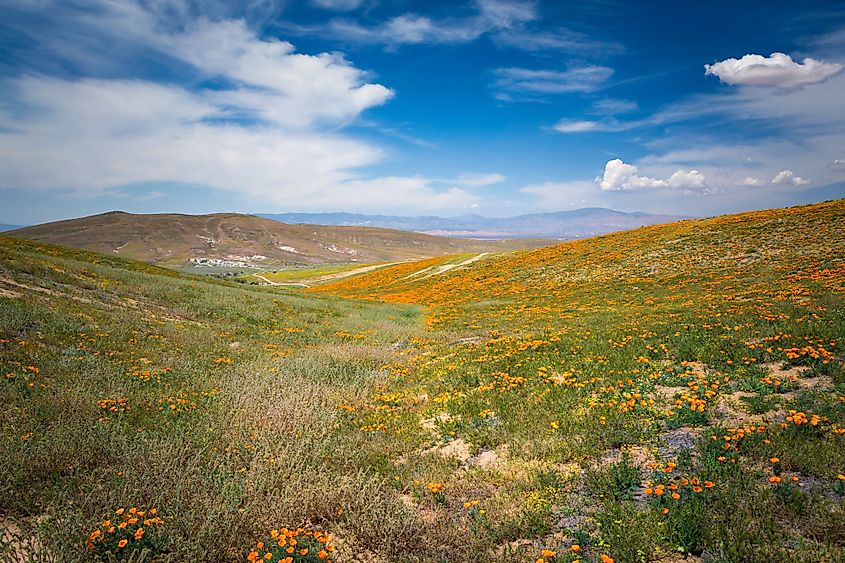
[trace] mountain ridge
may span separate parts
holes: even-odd
[[[665,214],[652,214],[644,212],[625,212],[599,207],[588,207],[573,210],[535,213],[500,218],[469,214],[452,217],[442,217],[430,215],[406,216],[340,212],[334,213],[259,213],[260,216],[287,223],[303,223],[338,226],[369,226],[448,236],[468,238],[539,238],[576,239],[656,224],[673,222],[693,218],[688,216]]]
[[[121,211],[112,211],[101,214],[25,227],[4,233],[4,236],[17,237],[128,257],[156,264],[191,267],[271,268],[275,266],[297,266],[313,264],[389,262],[468,252],[496,252],[540,246],[550,241],[482,241],[467,239],[453,239],[417,233],[368,227],[308,225],[292,225],[253,215],[230,213],[195,215],[170,213],[150,214],[134,214]]]

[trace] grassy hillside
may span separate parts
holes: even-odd
[[[112,212],[94,216],[27,227],[6,233],[11,236],[105,253],[170,266],[192,267],[189,260],[193,258],[216,259],[270,268],[281,265],[388,262],[463,252],[505,251],[520,248],[537,247],[548,242],[533,240],[498,241],[481,241],[469,239],[452,239],[402,231],[364,227],[340,227],[286,224],[256,216],[236,214],[191,215],[168,214],[140,215],[119,212]]]
[[[389,266],[302,292],[224,283],[118,258],[0,237],[0,550],[64,561],[142,557],[147,561],[231,561],[283,559],[294,535],[296,561],[617,561],[836,561],[845,559],[845,371],[845,201],[652,227],[544,249],[501,255],[467,254]],[[322,532],[333,534],[331,553]]]
[[[420,334],[417,309],[303,296],[188,276],[138,262],[0,237],[0,474],[0,560],[8,560],[11,549],[59,561],[89,561],[96,556],[127,556],[138,548],[147,548],[155,561],[244,561],[251,547],[273,528],[309,525],[338,532],[338,552],[373,549],[388,553],[415,547],[415,516],[385,485],[382,451],[370,447],[371,437],[349,424],[342,405],[362,401],[389,378],[384,366],[393,361],[392,345]],[[117,546],[122,530],[109,534],[102,521],[121,522],[115,511],[132,507],[156,510],[164,525],[150,524],[139,542],[132,536],[124,549]],[[85,542],[96,529],[107,537],[89,550]],[[8,537],[12,532],[26,544],[23,548]]]
[[[542,547],[558,553],[546,561],[598,560],[603,553],[619,561],[670,560],[677,551],[712,561],[845,561],[845,374],[842,363],[845,335],[845,200],[821,204],[652,227],[531,251],[493,257],[435,276],[413,275],[443,260],[395,266],[320,287],[316,291],[390,302],[426,304],[432,340],[418,344],[407,363],[407,375],[389,387],[398,407],[385,416],[374,400],[359,407],[361,420],[387,434],[412,432],[417,419],[433,420],[431,451],[457,452],[456,471],[439,473],[447,500],[437,509],[444,518],[452,501],[479,502],[467,510],[470,531],[482,530],[492,545],[511,546],[523,561],[539,558]],[[400,467],[410,475],[425,456],[421,454]],[[479,459],[495,460],[482,468]]]

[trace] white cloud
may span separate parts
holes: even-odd
[[[749,176],[737,181],[735,184],[739,186],[752,187],[759,187],[764,184],[763,180],[758,178]]]
[[[553,129],[562,133],[578,133],[602,130],[602,124],[598,122],[589,120],[562,120],[552,127]]]
[[[115,187],[141,183],[173,183],[203,186],[238,193],[253,200],[300,209],[358,209],[451,210],[476,204],[479,198],[458,187],[441,189],[437,181],[419,177],[362,178],[356,169],[378,162],[384,155],[380,148],[335,133],[316,130],[282,128],[274,125],[244,126],[236,122],[217,121],[227,111],[200,95],[177,88],[139,81],[91,80],[70,81],[30,77],[14,82],[19,98],[27,101],[27,111],[19,117],[0,112],[0,166],[4,171],[0,187],[33,190],[63,188],[90,195],[112,192]],[[491,174],[459,177],[456,185],[478,185],[498,179]]]
[[[842,71],[844,65],[836,63],[827,63],[810,58],[805,58],[800,64],[784,53],[772,53],[769,57],[753,54],[748,54],[739,59],[732,58],[709,65],[705,65],[705,74],[717,76],[723,83],[734,85],[761,86],[775,87],[783,89],[793,89],[812,84],[822,82]]]
[[[233,108],[233,113],[254,117],[282,126],[306,127],[321,121],[336,123],[352,119],[368,108],[382,104],[394,95],[389,89],[379,84],[365,83],[366,74],[348,63],[341,55],[326,53],[311,55],[296,53],[292,44],[274,39],[259,39],[240,21],[207,22],[203,21],[191,27],[186,33],[165,37],[166,43],[171,46],[170,53],[186,61],[207,75],[224,77],[237,82],[242,87],[206,92],[205,96],[219,106]]]
[[[528,69],[522,68],[500,68],[495,71],[497,78],[495,85],[502,90],[546,94],[553,94],[575,92],[591,92],[602,86],[613,73],[611,68],[602,66],[588,65],[590,66],[576,67],[565,71]]]
[[[499,45],[533,52],[546,51],[556,51],[574,53],[583,53],[588,52],[593,56],[607,56],[620,53],[623,49],[618,43],[598,40],[593,37],[564,28],[559,28],[547,30],[530,29],[526,26],[513,26],[497,31],[493,36],[494,41]]]
[[[605,115],[612,115],[631,112],[637,110],[639,106],[636,101],[621,99],[608,98],[595,101],[592,106],[595,113]]]
[[[668,186],[674,189],[697,190],[705,188],[705,178],[703,174],[696,170],[676,170],[669,178],[667,182]]]
[[[444,183],[449,183],[460,186],[469,187],[482,187],[501,183],[507,179],[504,175],[497,173],[465,173],[452,180],[444,180]]]
[[[496,0],[477,0],[475,14],[466,17],[446,18],[436,20],[418,14],[408,13],[394,17],[381,24],[374,26],[366,26],[354,21],[346,20],[335,20],[330,22],[329,29],[333,37],[362,43],[381,44],[396,46],[407,44],[439,44],[464,43],[475,40],[486,34],[516,27],[537,17],[533,2]]]
[[[635,166],[625,163],[620,159],[613,159],[606,163],[604,174],[600,181],[600,189],[607,191],[615,191],[624,189],[628,189],[627,184],[630,178],[636,176],[638,171]]]
[[[318,7],[331,10],[344,11],[348,11],[356,9],[362,4],[363,0],[311,0],[312,4]]]
[[[367,81],[368,75],[337,54],[300,54],[289,42],[260,38],[240,20],[194,21],[175,32],[140,23],[153,16],[130,3],[123,3],[138,9],[124,12],[137,20],[139,35],[131,38],[132,45],[151,49],[181,63],[180,71],[189,68],[193,79],[218,83],[216,88],[197,89],[133,79],[60,79],[35,74],[5,81],[0,85],[4,94],[0,114],[0,188],[32,191],[69,190],[81,195],[116,193],[125,186],[142,184],[204,187],[239,194],[248,200],[295,209],[453,210],[478,204],[478,197],[462,188],[497,181],[497,175],[467,175],[448,187],[435,180],[422,177],[365,178],[359,169],[379,162],[385,155],[381,147],[347,136],[340,129],[367,109],[386,102],[393,94],[387,87]],[[121,20],[111,12],[104,33],[111,33]]]
[[[697,170],[676,170],[667,180],[638,175],[638,167],[624,162],[620,159],[613,159],[606,163],[603,176],[596,179],[602,191],[619,191],[666,187],[674,189],[689,190],[703,190],[706,186],[705,176]]]
[[[794,175],[794,173],[790,170],[783,170],[776,174],[771,181],[772,184],[780,184],[798,186],[809,184],[809,180]]]

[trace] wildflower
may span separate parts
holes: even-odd
[[[128,540],[124,539],[123,539],[118,542],[118,546],[119,548],[123,548],[128,544]]]
[[[444,485],[441,483],[433,482],[429,482],[427,485],[428,490],[433,493],[438,494],[436,493],[441,493],[444,489]]]
[[[781,482],[781,478],[778,476],[770,476],[768,479],[769,482],[772,483],[776,484]]]
[[[547,549],[543,549],[541,552],[541,556],[548,558],[554,557],[556,556],[556,552],[552,550]]]
[[[571,553],[576,553],[580,551],[581,551],[581,549],[580,545],[576,544],[573,544],[569,549]]]

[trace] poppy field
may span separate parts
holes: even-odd
[[[845,199],[832,202],[654,226],[527,251],[431,259],[388,266],[304,290],[259,287],[187,275],[119,258],[0,237],[0,553],[9,558],[55,561],[511,561],[541,563],[679,561],[845,561]]]

